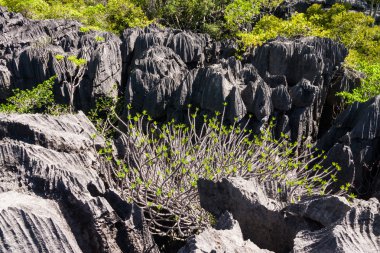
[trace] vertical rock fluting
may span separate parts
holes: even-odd
[[[308,253],[313,252],[378,252],[380,243],[380,205],[378,200],[373,198],[368,201],[356,200],[349,202],[343,197],[335,196],[312,196],[306,197],[296,204],[281,203],[269,198],[264,190],[254,181],[248,181],[241,178],[230,178],[215,182],[203,179],[198,182],[201,206],[216,216],[221,218],[229,211],[239,224],[245,240],[249,239],[260,248],[280,252]],[[187,247],[206,247],[211,245],[219,239],[208,235],[209,231],[189,240]],[[204,238],[208,238],[209,243],[204,243]],[[217,230],[214,235],[220,235]],[[241,241],[236,238],[236,242]]]
[[[125,30],[121,38],[106,32],[81,32],[79,23],[73,21],[55,20],[35,21],[26,19],[20,14],[9,13],[2,8],[0,12],[1,35],[0,40],[0,99],[4,100],[13,88],[30,88],[56,74],[60,83],[69,73],[62,73],[61,63],[55,59],[55,55],[76,55],[87,60],[86,69],[74,99],[77,108],[87,111],[93,108],[97,99],[104,96],[114,98],[118,95],[123,95],[125,102],[133,104],[135,110],[147,110],[154,118],[164,120],[171,117],[181,118],[189,103],[198,107],[205,113],[223,110],[223,103],[227,101],[226,118],[230,122],[247,118],[248,113],[253,115],[252,128],[258,129],[273,116],[277,119],[276,134],[280,135],[280,131],[287,131],[294,140],[301,141],[303,136],[314,140],[320,131],[320,121],[323,117],[323,132],[330,126],[332,119],[328,117],[331,107],[331,90],[350,89],[353,85],[347,85],[350,74],[341,79],[335,77],[348,51],[342,45],[331,40],[311,37],[290,39],[278,38],[246,54],[242,62],[234,58],[236,45],[227,41],[217,43],[207,35],[172,29],[165,29],[154,26]],[[55,96],[58,102],[67,102],[68,94],[64,87],[57,84],[55,88]],[[330,104],[324,108],[327,96]]]
[[[26,252],[57,252],[54,247],[60,247],[63,252],[158,252],[144,219],[141,209],[132,204],[125,203],[116,192],[106,186],[104,178],[106,168],[98,157],[95,147],[104,146],[104,141],[100,138],[90,138],[96,131],[82,112],[76,115],[68,115],[56,117],[45,115],[10,115],[0,114],[0,236],[1,252]],[[21,199],[9,204],[9,199],[18,195]],[[44,212],[42,207],[49,209],[49,212]],[[19,238],[18,245],[13,244]]]
[[[334,122],[333,126],[328,131],[317,143],[318,147],[327,151],[327,162],[338,162],[342,168],[339,177],[341,183],[351,182],[360,197],[380,197],[380,110],[380,96],[377,96],[364,103],[355,103],[349,107],[338,116]]]
[[[67,102],[67,93],[59,84],[64,80],[64,74],[67,78],[70,73],[62,73],[57,66],[58,62],[55,58],[57,54],[68,56],[74,55],[87,60],[86,68],[87,70],[82,79],[75,95],[77,108],[87,110],[94,106],[95,100],[100,97],[109,97],[116,98],[121,82],[122,62],[120,45],[121,41],[117,36],[110,33],[90,31],[85,33],[80,31],[81,24],[75,21],[59,20],[51,20],[35,21],[24,18],[21,14],[7,12],[5,8],[0,7],[0,88],[6,95],[13,88],[31,88],[55,75],[59,76],[55,89],[55,94],[58,101]],[[6,99],[1,94],[0,99]]]
[[[127,80],[126,95],[127,102],[132,102],[138,110],[145,109],[157,118],[165,118],[183,114],[183,110],[187,110],[187,104],[193,104],[206,113],[223,110],[223,103],[227,102],[226,119],[232,122],[236,119],[241,120],[249,114],[254,115],[253,126],[255,130],[274,116],[278,121],[277,136],[282,130],[290,133],[294,141],[300,141],[305,137],[315,140],[319,132],[319,124],[327,97],[334,85],[334,90],[353,88],[349,85],[340,85],[335,82],[344,82],[348,80],[335,78],[348,51],[341,45],[328,39],[314,38],[285,39],[279,38],[257,48],[251,53],[246,54],[243,62],[216,52],[229,51],[223,48],[215,49],[219,44],[204,36],[187,32],[151,27],[143,30],[129,29],[123,34],[123,61],[127,67],[123,73],[123,79]],[[323,123],[329,126],[332,120],[325,116]]]
[[[309,37],[291,40],[279,38],[255,49],[252,54],[247,56],[247,60],[253,64],[264,79],[274,89],[280,85],[285,85],[290,94],[292,105],[285,113],[288,117],[290,130],[293,140],[302,141],[302,136],[316,138],[319,131],[319,122],[322,116],[323,110],[327,95],[332,85],[332,80],[348,52],[343,45],[336,43],[329,39],[325,39]],[[279,105],[278,96],[278,92],[276,89],[276,96],[272,97]],[[285,94],[283,103],[288,100]],[[326,120],[323,124],[330,125]]]

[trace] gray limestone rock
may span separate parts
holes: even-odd
[[[64,115],[60,116],[17,114],[0,114],[0,190],[5,198],[11,192],[18,192],[25,199],[35,195],[39,196],[37,201],[29,204],[30,215],[34,220],[43,222],[47,219],[51,220],[49,229],[59,228],[62,232],[57,231],[49,236],[48,230],[42,225],[36,225],[29,228],[34,230],[35,236],[43,235],[43,239],[36,240],[30,239],[25,234],[25,244],[29,239],[32,252],[55,252],[50,244],[57,240],[57,236],[62,235],[62,250],[69,252],[69,246],[76,252],[158,252],[146,224],[141,210],[132,204],[125,203],[118,193],[111,189],[107,175],[107,167],[98,156],[95,148],[104,146],[104,140],[99,137],[92,138],[96,130],[83,113],[73,115]],[[11,231],[7,226],[0,222],[0,231],[4,238],[12,237],[14,233],[21,233],[16,226]],[[51,207],[51,215],[44,218],[38,216],[39,203],[46,204],[46,208]],[[18,215],[14,222],[26,227],[28,226],[23,219],[22,213],[15,211]],[[66,225],[62,221],[66,222],[73,236],[64,231]],[[67,237],[67,242],[63,241],[63,236]],[[8,247],[18,247],[13,244]]]
[[[306,80],[307,79],[302,79],[301,81],[294,86],[290,88],[290,91],[289,91],[292,102],[292,104],[298,107],[307,107],[311,106],[314,101],[315,98],[318,91],[318,88],[312,85],[311,85],[310,81]]]
[[[218,217],[223,217],[226,211],[231,213],[239,224],[245,240],[249,239],[260,248],[279,252],[378,252],[380,243],[380,218],[379,214],[380,206],[379,201],[373,198],[368,201],[360,200],[347,201],[344,197],[331,195],[327,196],[306,196],[297,203],[287,204],[272,200],[268,196],[266,192],[262,190],[262,186],[252,180],[248,181],[240,178],[228,178],[215,183],[207,180],[200,180],[198,184],[201,204],[206,210]],[[204,238],[208,238],[207,242],[214,243],[214,236],[219,234],[213,230],[206,230],[206,232],[188,241],[187,247],[192,246],[194,250],[210,244],[205,243]],[[235,236],[230,234],[230,238],[235,238],[239,231],[234,231]],[[184,251],[188,252],[205,252],[203,251]]]
[[[223,253],[227,252],[232,253],[269,253],[273,251],[270,251],[261,249],[249,240],[244,240],[240,227],[237,221],[233,219],[232,215],[226,211],[219,219],[215,229],[210,227],[198,235],[189,238],[186,245],[177,252],[180,253],[199,253],[208,252]]]
[[[287,88],[283,85],[280,85],[278,86],[272,90],[272,103],[274,107],[275,110],[283,111],[285,112],[291,109],[292,103],[292,99]]]
[[[352,184],[360,196],[367,197],[378,196],[380,189],[379,167],[380,163],[380,137],[380,96],[377,96],[364,103],[355,103],[349,107],[338,116],[333,125],[322,137],[317,144],[319,148],[327,151],[328,162],[338,162],[342,168],[342,172],[340,176],[340,183],[348,182]]]
[[[116,36],[110,33],[92,31],[87,33],[80,32],[81,24],[75,21],[59,20],[47,20],[37,21],[26,19],[20,14],[11,13],[2,8],[0,12],[0,61],[2,62],[0,72],[0,90],[7,90],[17,88],[31,88],[55,75],[58,76],[57,86],[55,90],[55,94],[58,100],[67,102],[67,93],[59,92],[59,87],[64,75],[69,73],[63,73],[53,66],[56,64],[55,55],[59,54],[69,56],[73,55],[86,59],[87,63],[85,67],[86,72],[75,95],[77,108],[87,111],[95,105],[95,100],[100,97],[116,97],[118,89],[113,89],[114,85],[121,86],[122,61],[120,48],[121,40]],[[97,36],[104,39],[97,40]]]
[[[323,229],[311,232],[312,231],[300,231],[294,241],[294,247],[292,252],[297,253],[316,252],[324,252],[328,253],[337,252],[363,252],[374,253],[380,251],[380,205],[378,199],[371,199],[368,201],[355,201],[353,207],[344,214],[343,217],[332,223],[331,223]]]
[[[19,253],[23,252],[38,253],[54,252],[73,253],[82,253],[77,241],[60,209],[60,206],[55,201],[34,196],[11,191],[0,193],[0,252],[6,252]]]
[[[285,204],[269,198],[266,193],[258,183],[252,180],[248,181],[241,178],[228,178],[215,183],[207,180],[200,179],[198,183],[199,194],[202,207],[213,214],[218,217],[226,211],[230,212],[239,223],[243,234],[244,239],[249,239],[259,247],[276,252],[289,252],[293,247],[293,240],[298,232],[302,230],[314,230],[320,228],[320,226],[299,216],[290,214],[285,215],[285,213],[281,211]]]

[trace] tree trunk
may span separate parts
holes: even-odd
[[[374,16],[373,16],[375,20],[376,23],[376,16],[379,11],[380,7],[380,3],[379,2],[376,4],[376,8],[374,12]]]
[[[370,15],[371,17],[373,15],[374,3],[375,5],[374,1],[376,0],[371,0],[370,7],[369,17]]]

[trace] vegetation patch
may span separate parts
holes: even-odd
[[[64,105],[56,104],[54,98],[53,91],[53,87],[56,77],[54,76],[49,79],[43,82],[42,84],[38,84],[35,88],[23,90],[17,89],[13,89],[13,96],[9,97],[4,104],[0,104],[0,112],[7,113],[47,113],[55,115],[62,113],[68,112],[68,107]]]
[[[336,173],[342,169],[335,163],[327,168],[321,165],[326,157],[322,151],[312,149],[312,145],[300,149],[299,144],[291,142],[285,133],[279,140],[273,138],[272,129],[274,125],[270,123],[259,135],[254,135],[247,125],[241,125],[237,122],[228,126],[224,125],[224,112],[216,112],[214,116],[198,115],[198,110],[188,110],[188,124],[177,123],[173,120],[162,125],[152,120],[145,112],[129,116],[124,120],[115,112],[115,106],[110,107],[110,103],[104,102],[99,106],[106,106],[101,111],[108,110],[106,121],[97,121],[97,125],[102,132],[113,129],[118,135],[122,143],[122,151],[116,157],[111,140],[99,153],[111,165],[112,171],[126,200],[137,204],[144,209],[151,233],[183,239],[210,224],[212,218],[200,207],[197,185],[198,178],[203,178],[215,181],[225,178],[237,176],[247,179],[255,179],[261,184],[269,183],[276,186],[271,197],[284,202],[298,202],[301,197],[316,194],[327,194],[332,190],[331,185],[337,181]],[[344,194],[350,189],[350,185],[343,185],[340,191],[333,194]]]

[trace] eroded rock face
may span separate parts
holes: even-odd
[[[2,218],[0,224],[0,241],[4,241],[4,249],[10,248],[14,252],[24,252],[22,245],[27,244],[28,252],[55,252],[54,247],[61,247],[64,252],[159,252],[149,233],[141,210],[135,206],[124,202],[118,194],[107,185],[106,168],[102,162],[98,159],[95,147],[104,146],[104,141],[100,138],[90,138],[96,131],[92,125],[82,112],[76,115],[67,115],[55,117],[46,115],[10,115],[0,114],[0,213]],[[24,237],[19,246],[13,244],[14,233],[21,238]],[[20,200],[10,203],[8,199],[15,195],[20,196]],[[44,207],[51,210],[43,214]],[[25,215],[32,218],[25,220]],[[29,199],[33,201],[23,203]],[[28,237],[31,232],[34,236]]]
[[[338,116],[333,125],[323,137],[318,142],[318,147],[324,150],[328,151],[328,158],[327,162],[339,162],[342,168],[340,175],[341,183],[349,182],[353,184],[359,195],[363,197],[380,197],[380,176],[379,178],[380,165],[380,96],[377,96],[364,103],[355,103],[348,108]]]
[[[229,211],[239,223],[243,234],[244,239],[249,239],[257,245],[258,247],[276,252],[290,252],[293,247],[293,239],[300,230],[314,230],[319,228],[319,225],[297,216],[290,213],[286,215],[281,211],[285,204],[266,197],[268,196],[255,181],[249,181],[239,178],[233,178],[231,179],[225,179],[216,183],[201,179],[198,184],[201,204],[202,207],[218,217],[225,211]]]
[[[273,251],[270,251],[261,249],[249,240],[244,241],[242,233],[238,222],[234,220],[231,214],[226,211],[219,219],[215,229],[211,228],[207,229],[200,234],[192,237],[187,240],[187,244],[177,252],[180,253],[196,253],[209,252],[222,253],[226,252],[237,253],[269,253]]]
[[[333,85],[332,81],[348,52],[343,46],[328,39],[322,39],[310,37],[302,38],[291,40],[279,38],[255,49],[251,55],[247,55],[247,61],[252,63],[257,69],[259,73],[275,92],[272,98],[276,108],[278,108],[272,115],[279,118],[285,114],[289,119],[289,126],[291,135],[294,141],[302,141],[302,136],[316,138],[318,134],[324,106],[328,94]],[[331,123],[326,120],[323,124],[330,125]],[[351,88],[342,85],[341,88]],[[284,91],[284,86],[289,94]],[[338,86],[334,83],[334,89]]]
[[[271,200],[256,182],[244,180],[240,178],[231,178],[222,180],[216,183],[205,180],[199,180],[199,192],[202,207],[218,217],[222,217],[225,211],[229,211],[240,225],[244,239],[249,239],[260,248],[267,249],[277,252],[378,252],[380,243],[380,230],[379,201],[374,198],[368,201],[356,200],[349,202],[344,197],[334,196],[316,196],[306,197],[297,204],[286,204]],[[191,239],[188,245],[193,245]],[[199,242],[203,242],[200,237]]]
[[[1,94],[0,99],[5,99],[3,95],[15,88],[31,88],[55,75],[59,76],[55,94],[59,102],[67,101],[67,93],[64,88],[59,85],[63,80],[63,75],[69,76],[68,73],[64,73],[56,65],[60,63],[55,59],[55,55],[76,56],[87,60],[86,70],[75,95],[77,108],[87,110],[93,106],[98,97],[117,97],[118,88],[121,84],[122,61],[120,48],[121,40],[116,36],[110,33],[98,32],[80,32],[81,23],[64,20],[51,20],[35,21],[24,18],[21,14],[6,12],[6,8],[0,7],[0,59],[1,63],[0,74],[0,90],[6,92]]]
[[[325,228],[314,232],[308,231],[300,231],[294,241],[294,247],[293,252],[297,253],[304,252],[371,252],[375,253],[380,251],[380,205],[378,199],[371,199],[368,201],[356,201],[352,208],[348,210],[344,216]]]
[[[16,192],[10,191],[1,193],[0,194],[0,231],[2,231],[2,236],[0,236],[0,252],[62,252],[66,253],[73,252],[77,253],[82,252],[70,228],[62,214],[57,203],[51,200],[45,199],[35,196],[28,195]]]
[[[163,120],[171,118],[181,119],[189,103],[201,109],[201,114],[212,114],[225,109],[226,121],[247,120],[252,114],[251,129],[258,129],[272,117],[277,119],[276,135],[283,131],[291,135],[293,141],[302,141],[303,136],[315,139],[319,133],[320,120],[329,127],[332,119],[323,115],[326,98],[332,94],[331,89],[338,91],[352,88],[351,85],[335,85],[337,71],[347,54],[347,50],[341,45],[331,40],[311,37],[294,39],[278,38],[244,55],[242,62],[234,57],[236,46],[232,41],[216,42],[207,35],[153,26],[142,29],[126,29],[120,38],[109,33],[93,32],[81,32],[79,22],[56,20],[34,21],[26,19],[20,14],[8,13],[2,8],[0,20],[2,34],[0,38],[0,99],[4,100],[13,88],[30,88],[56,74],[59,78],[55,90],[55,96],[58,102],[67,102],[69,94],[63,86],[59,85],[71,72],[63,73],[62,68],[63,63],[55,58],[56,55],[74,55],[87,59],[86,70],[74,97],[77,108],[86,111],[93,107],[98,98],[122,96],[127,104],[131,103],[135,111],[146,110],[154,119]],[[347,78],[337,82],[346,83]],[[335,106],[333,101],[328,108]]]
[[[123,36],[125,54],[123,58],[126,66],[123,76],[127,81],[126,100],[138,110],[146,109],[154,118],[165,118],[176,117],[186,111],[188,103],[199,107],[203,113],[225,110],[223,104],[227,101],[226,112],[226,119],[231,122],[248,118],[248,113],[254,116],[251,123],[253,129],[258,129],[273,116],[277,118],[278,122],[277,135],[284,130],[291,134],[294,141],[302,141],[303,135],[315,139],[319,131],[319,124],[323,112],[324,104],[332,86],[332,81],[336,73],[347,54],[347,50],[341,45],[327,39],[313,38],[303,38],[290,40],[282,38],[277,39],[257,48],[251,53],[246,54],[244,60],[240,61],[232,57],[218,54],[213,46],[218,44],[205,36],[179,31],[152,27],[144,30],[127,30]],[[352,86],[335,85],[334,89],[339,86],[343,89],[350,89]],[[193,46],[189,46],[189,40],[193,41]],[[326,125],[332,124],[327,121],[324,117]],[[193,50],[192,54],[188,53]]]

